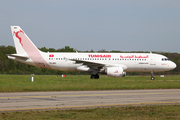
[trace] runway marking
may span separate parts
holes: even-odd
[[[146,95],[153,94],[179,94],[180,92],[159,92],[157,93],[126,93],[112,94],[93,94],[79,95],[56,95],[42,96],[22,96],[8,97],[0,97],[0,99],[4,99],[17,98],[41,98],[56,97],[72,97],[79,96],[77,97],[88,96],[105,96],[120,95],[139,95],[143,94],[141,95],[148,94]]]
[[[148,105],[163,104],[173,104],[177,103],[175,104],[180,104],[180,101],[174,101],[170,102],[159,102],[145,103],[134,103],[120,104],[114,104],[100,105],[93,105],[79,106],[74,106],[60,107],[54,107],[40,108],[32,108],[18,109],[12,109],[0,110],[0,112],[16,111],[22,111],[37,110],[41,110],[56,109],[69,109],[73,108],[71,109],[82,108],[86,108],[101,107],[108,107],[123,106],[129,106],[133,105],[131,106],[136,105]]]

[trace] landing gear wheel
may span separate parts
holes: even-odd
[[[99,79],[99,75],[91,75],[91,77],[89,78],[94,79]]]
[[[90,78],[92,79],[95,79],[95,76],[93,75],[92,74]]]
[[[155,78],[153,77],[151,77],[151,80],[155,80]]]

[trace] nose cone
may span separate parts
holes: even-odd
[[[175,69],[176,68],[176,64],[173,62],[172,61],[170,65],[171,69]]]

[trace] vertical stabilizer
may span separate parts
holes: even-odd
[[[8,56],[15,57],[15,59],[23,59],[27,60],[27,59],[37,66],[45,68],[44,67],[51,69],[51,68],[48,64],[43,57],[44,53],[39,50],[33,43],[25,33],[19,26],[11,26],[12,34],[14,41],[15,46],[17,54],[11,55]],[[26,62],[25,60],[24,62]]]
[[[11,26],[12,35],[13,37],[16,50],[17,54],[21,54],[25,55],[33,53],[36,53],[40,51],[37,49],[37,48],[28,37],[24,32],[19,26]]]

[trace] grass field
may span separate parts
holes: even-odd
[[[33,75],[0,75],[0,92],[13,92],[34,91],[67,91],[72,90],[70,91],[91,90],[111,90],[132,89],[165,89],[180,88],[180,75],[167,76],[163,77],[155,76],[156,79],[153,81],[150,80],[150,76],[128,76],[120,78],[116,78],[104,76],[100,76],[100,79],[90,79],[90,76],[82,75],[70,75],[64,78],[60,76],[50,75],[34,75],[34,82],[30,82],[30,77]]]
[[[15,120],[42,120],[46,119],[51,120],[62,120],[60,119],[67,120],[102,120],[100,119],[107,120],[122,120],[120,119],[127,120],[179,120],[180,118],[180,106],[178,105],[157,105],[153,106],[138,106],[122,107],[102,108],[87,109],[71,110],[62,110],[42,111],[32,111],[18,112],[4,113],[0,113],[0,120],[10,120],[8,119]]]

